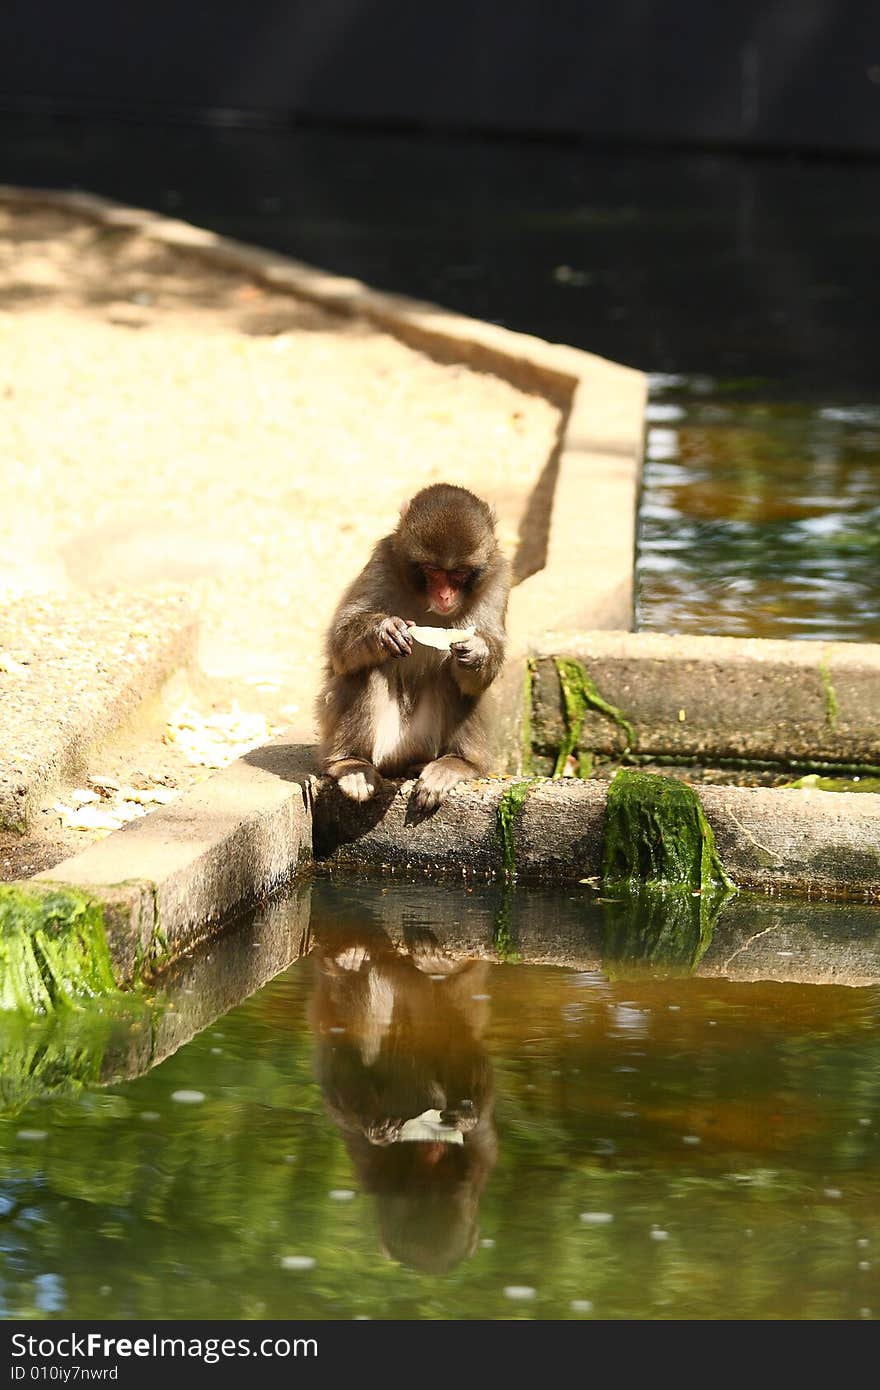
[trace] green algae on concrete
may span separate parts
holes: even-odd
[[[713,832],[696,794],[690,786],[672,777],[625,768],[617,772],[609,785],[603,843],[603,880],[606,885],[629,885],[647,881],[688,886],[692,891],[718,889],[734,890],[735,886],[724,869],[717,851]]]
[[[17,1010],[33,1015],[76,1006],[81,1001],[117,991],[108,948],[101,904],[78,890],[65,888],[34,892],[18,886],[0,885],[0,1010]]]
[[[516,865],[513,832],[514,825],[521,812],[531,784],[529,781],[518,781],[509,786],[502,795],[498,803],[497,816],[498,835],[501,845],[502,869],[504,878],[510,881],[516,878]]]
[[[631,769],[620,769],[609,785],[603,840],[603,958],[610,973],[617,974],[637,964],[667,973],[691,973],[711,942],[721,907],[736,890],[717,853],[713,832],[693,788],[675,778]]]
[[[593,709],[616,724],[624,734],[626,743],[624,751],[628,751],[636,742],[635,727],[621,710],[604,699],[583,664],[572,658],[553,657],[564,702],[566,731],[557,753],[553,776],[561,777],[568,761],[577,748],[584,719],[588,709]],[[591,754],[580,754],[578,761],[578,776],[589,776],[592,769]]]
[[[880,793],[880,776],[875,775],[843,777],[822,776],[813,773],[784,784],[785,788],[812,789],[840,793]]]
[[[836,730],[840,714],[840,704],[831,677],[830,669],[827,660],[823,657],[819,663],[818,669],[824,687],[826,708],[826,719],[829,727],[832,732]]]
[[[533,738],[533,687],[536,671],[536,664],[532,658],[528,658],[525,663],[522,703],[521,746],[521,769],[524,775],[528,776],[532,774],[534,765]]]

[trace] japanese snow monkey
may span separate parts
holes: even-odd
[[[412,796],[413,809],[422,816],[433,812],[457,781],[485,775],[490,765],[484,695],[503,665],[510,569],[498,546],[493,508],[464,487],[437,483],[421,490],[402,507],[397,528],[378,542],[367,565],[344,593],[327,633],[325,679],[318,703],[322,766],[346,796],[361,802],[374,796],[383,776],[419,775]]]

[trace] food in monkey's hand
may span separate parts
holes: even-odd
[[[467,641],[475,635],[475,627],[460,629],[410,624],[408,628],[409,634],[420,644],[440,650],[447,650],[454,644]]]

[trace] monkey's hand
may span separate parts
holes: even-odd
[[[489,656],[489,646],[483,637],[476,633],[465,641],[452,644],[450,649],[453,659],[463,668],[477,672],[483,668]]]
[[[380,645],[385,652],[396,657],[408,656],[412,651],[414,639],[410,635],[406,621],[396,616],[389,616],[382,619],[378,627],[378,637]]]

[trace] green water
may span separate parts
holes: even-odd
[[[880,1314],[880,909],[731,900],[700,950],[656,953],[657,921],[628,924],[579,886],[554,890],[318,883],[290,905],[276,903],[189,962],[125,1021],[102,1022],[87,1066],[88,1023],[56,1018],[50,1036],[0,1020],[6,1104],[0,1121],[0,1309],[4,1318],[349,1318],[846,1319]],[[440,1109],[444,1138],[409,1143],[399,1132],[403,1119]],[[539,963],[499,963],[491,945],[501,911],[517,957]],[[279,974],[226,1012],[231,977],[245,990],[282,964]],[[450,966],[452,946],[487,958]],[[49,1036],[54,1065],[42,1070]]]
[[[772,399],[766,383],[722,383],[705,378],[653,378],[638,534],[636,624],[639,629],[695,634],[880,642],[880,404],[834,404]]]

